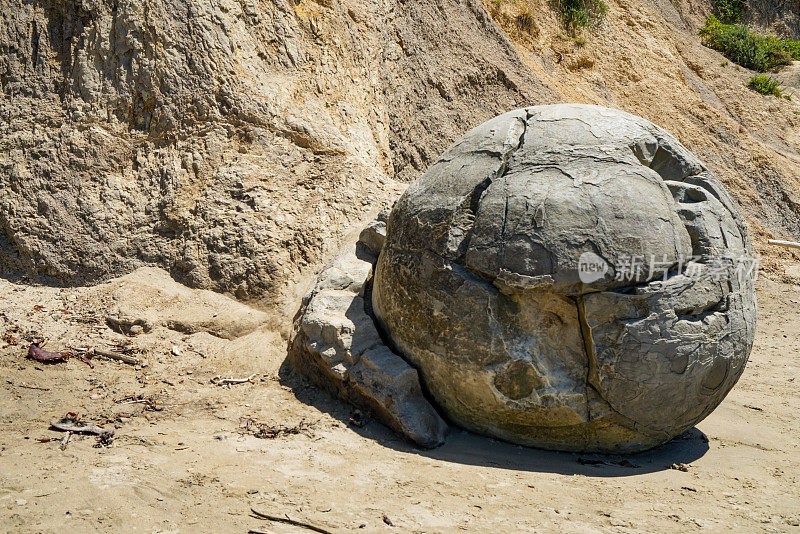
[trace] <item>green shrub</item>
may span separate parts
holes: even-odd
[[[714,10],[717,17],[722,21],[728,23],[734,23],[741,22],[744,10],[746,6],[746,0],[714,0]]]
[[[725,24],[711,14],[707,20],[705,25],[700,31],[704,45],[721,52],[729,59],[744,67],[761,72],[789,63],[794,59],[800,60],[800,42],[789,39],[782,39],[753,33],[744,25]]]
[[[778,81],[766,75],[755,75],[749,80],[748,87],[764,95],[773,95],[779,97],[784,97],[790,100],[790,95],[785,93],[785,89],[781,87]]]
[[[564,24],[573,29],[588,26],[601,20],[605,15],[607,11],[607,6],[603,0],[556,0],[556,6],[559,13]]]

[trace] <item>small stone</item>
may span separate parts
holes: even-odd
[[[384,244],[386,235],[386,221],[376,220],[371,223],[361,231],[359,238],[359,243],[363,244],[376,258],[378,256]]]
[[[141,325],[135,324],[136,325],[132,325],[128,330],[128,333],[133,336],[139,335],[143,332],[143,328]]]

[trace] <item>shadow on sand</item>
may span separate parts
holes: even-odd
[[[445,445],[429,450],[418,448],[372,418],[360,428],[348,423],[355,409],[349,405],[330,396],[323,390],[313,385],[292,369],[288,360],[282,364],[279,374],[281,384],[290,387],[298,400],[334,417],[365,438],[374,440],[384,446],[401,452],[410,453],[441,461],[519,471],[527,471],[598,477],[617,477],[637,475],[670,469],[673,464],[687,464],[701,458],[709,449],[708,439],[699,429],[693,428],[663,445],[641,453],[622,455],[611,455],[549,451],[519,446],[472,433],[452,426]]]

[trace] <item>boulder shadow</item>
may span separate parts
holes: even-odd
[[[695,427],[664,444],[644,452],[620,455],[550,451],[517,445],[473,433],[451,425],[451,430],[444,444],[434,449],[420,449],[370,416],[360,427],[353,424],[353,415],[359,409],[331,396],[323,389],[314,385],[294,369],[287,357],[279,371],[279,379],[281,384],[290,388],[298,401],[314,407],[340,421],[352,431],[385,447],[404,453],[414,453],[434,460],[499,469],[596,477],[620,477],[651,473],[674,468],[680,469],[682,464],[688,464],[702,457],[709,449],[709,441],[706,435]]]

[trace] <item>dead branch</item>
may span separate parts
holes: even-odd
[[[67,432],[86,433],[98,435],[113,435],[115,431],[104,429],[92,423],[86,423],[78,420],[73,417],[65,417],[59,421],[51,423],[51,426],[57,430]]]
[[[252,513],[259,518],[277,522],[279,522],[308,529],[309,530],[323,534],[334,534],[330,531],[306,522],[295,520],[288,517],[288,515],[284,516],[276,516],[256,511],[254,508],[250,508]]]
[[[254,374],[246,378],[237,379],[233,378],[222,378],[219,376],[212,378],[211,383],[221,386],[228,385],[244,383],[252,383],[256,375]]]
[[[118,353],[95,348],[91,350],[92,354],[133,365],[139,365],[140,361],[136,358],[122,354]]]
[[[12,381],[8,380],[6,382],[10,385],[22,388],[44,391],[48,391],[51,389],[49,388],[40,387],[34,386],[30,386],[23,383],[21,384],[14,384]]]

